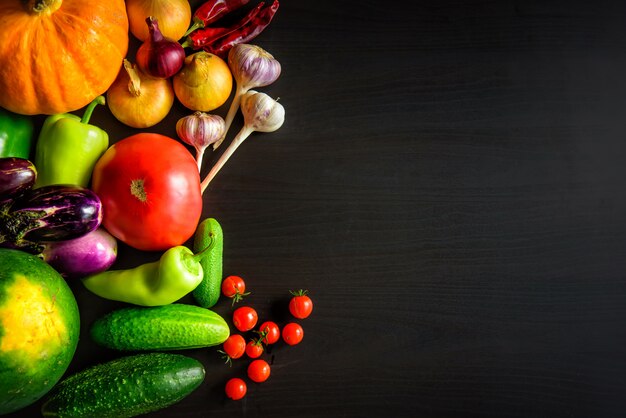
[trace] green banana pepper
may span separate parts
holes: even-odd
[[[0,158],[9,157],[13,157],[29,159],[31,149],[33,130],[33,124],[32,119],[26,116],[16,114],[0,108]]]
[[[188,248],[184,246],[176,246],[165,251],[158,261],[141,265],[132,269],[122,270],[111,270],[86,277],[82,281],[86,288],[96,295],[108,299],[143,306],[161,306],[175,302],[194,290],[203,279],[204,273],[200,262],[203,252],[195,254]]]
[[[82,118],[70,113],[51,115],[44,122],[36,145],[35,156],[35,166],[39,172],[34,188],[55,184],[72,184],[87,187],[94,167],[97,161],[109,146],[109,138],[107,133],[98,127],[88,124],[94,109],[99,104],[105,105],[105,100],[103,96],[99,96],[87,106]]]

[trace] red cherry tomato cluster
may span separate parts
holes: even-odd
[[[258,315],[255,309],[250,306],[241,306],[234,310],[232,316],[232,324],[240,333],[254,332],[257,336],[246,341],[242,334],[233,334],[224,342],[222,350],[217,350],[224,355],[227,363],[232,364],[232,360],[241,358],[245,355],[252,360],[249,364],[247,370],[247,377],[253,382],[258,383],[265,382],[271,374],[271,368],[269,363],[261,357],[268,346],[278,343],[281,339],[286,345],[291,346],[299,344],[303,340],[304,332],[302,326],[296,322],[290,322],[284,325],[281,329],[277,323],[269,320],[263,322],[257,327]],[[295,319],[305,319],[312,313],[313,303],[306,290],[290,291],[292,296],[289,302],[289,311]],[[242,301],[251,292],[246,292],[246,285],[244,279],[238,276],[229,276],[222,281],[222,295],[232,299],[232,304]],[[233,377],[226,382],[225,390],[227,397],[233,400],[240,400],[246,395],[247,391],[246,381],[238,377]]]

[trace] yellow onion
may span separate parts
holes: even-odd
[[[123,65],[116,79],[107,92],[107,103],[113,115],[122,123],[135,128],[144,128],[152,126],[163,120],[172,108],[175,96],[170,79],[159,79],[150,77],[141,72],[136,65],[131,64],[128,60],[124,59]]]
[[[200,51],[186,57],[182,68],[173,78],[173,84],[175,95],[184,106],[191,110],[207,112],[216,109],[227,101],[232,90],[233,81],[230,70],[225,61],[216,55],[204,51]]]
[[[164,36],[176,40],[181,39],[189,27],[191,22],[191,7],[188,0],[126,0],[126,8],[129,21],[130,30],[133,35],[141,41],[145,41],[149,36],[149,31],[145,24],[145,19],[150,16],[155,17],[159,22],[159,27]]]

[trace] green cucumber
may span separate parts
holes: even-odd
[[[108,348],[123,351],[154,351],[179,350],[214,346],[223,343],[229,336],[230,332],[228,324],[220,315],[210,310],[193,305],[183,304],[172,304],[156,307],[129,307],[110,312],[93,323],[90,330],[92,339],[98,344]]]
[[[197,303],[202,307],[209,308],[215,305],[220,297],[221,291],[223,260],[223,234],[221,226],[215,218],[207,218],[199,224],[194,236],[193,251],[197,253],[209,247],[210,248],[203,256],[200,260],[203,269],[204,275],[202,282],[195,288],[192,294]]]
[[[204,381],[205,369],[198,360],[183,355],[168,353],[145,353],[120,358],[88,368],[66,378],[52,389],[42,406],[43,417],[62,417],[79,418],[83,417],[114,418],[132,417],[165,408],[178,402],[193,392]]]

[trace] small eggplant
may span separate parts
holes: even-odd
[[[36,168],[32,162],[26,159],[14,157],[9,157],[5,158],[0,158],[0,203],[19,197],[22,194],[31,189],[35,182],[37,174]]]
[[[36,254],[43,250],[41,241],[60,241],[78,238],[94,230],[101,225],[102,217],[102,206],[99,197],[89,189],[74,185],[51,185],[31,190],[17,200],[6,210],[0,212],[0,247],[16,248]]]
[[[44,243],[44,248],[41,254],[42,258],[65,278],[73,279],[85,277],[89,275],[102,272],[110,268],[117,258],[117,240],[104,229],[100,227],[78,238],[71,240]]]

